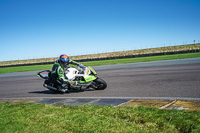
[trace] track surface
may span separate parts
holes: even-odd
[[[47,89],[42,86],[43,80],[35,75],[38,72],[29,72],[6,74],[0,74],[0,99],[9,98],[21,98],[58,97],[72,98],[73,97],[87,97],[93,98],[97,97],[106,98],[122,98],[138,97],[143,98],[147,97],[180,98],[200,98],[200,58],[193,58],[191,59],[171,60],[163,61],[159,61],[140,63],[133,63],[116,65],[112,65],[100,66],[94,67],[97,71],[98,76],[105,80],[108,85],[107,89],[99,91],[74,92],[67,94],[63,94],[55,93]]]

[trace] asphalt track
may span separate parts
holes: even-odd
[[[103,79],[107,82],[108,86],[105,90],[94,91],[74,92],[69,93],[65,94],[55,93],[47,89],[42,86],[43,82],[41,78],[37,77],[37,71],[29,72],[14,73],[4,74],[0,74],[0,99],[17,99],[42,98],[100,98],[123,99],[135,99],[133,98],[142,99],[185,99],[200,100],[200,58],[192,58],[190,59],[184,59],[172,60],[160,61],[137,63],[121,64],[113,65],[97,66],[93,68],[97,71],[98,76]]]

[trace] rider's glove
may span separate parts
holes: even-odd
[[[77,65],[81,68],[84,68],[84,65],[82,64]]]

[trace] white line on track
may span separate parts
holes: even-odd
[[[27,99],[147,99],[152,100],[156,99],[167,100],[195,100],[200,101],[200,98],[193,98],[177,97],[25,97],[21,98],[0,98],[0,100],[12,100]]]

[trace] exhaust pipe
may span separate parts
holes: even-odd
[[[44,87],[54,91],[58,91],[58,89],[52,86],[45,84],[43,84]]]

